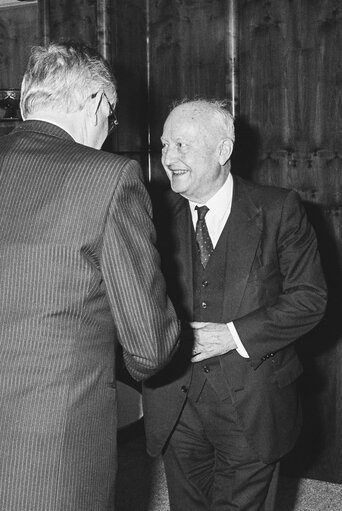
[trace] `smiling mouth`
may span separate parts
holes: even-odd
[[[170,170],[172,173],[172,175],[179,176],[186,174],[189,171],[187,170],[174,170],[170,169]]]

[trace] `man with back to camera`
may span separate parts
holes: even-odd
[[[155,203],[157,230],[168,292],[184,325],[184,335],[190,327],[194,341],[192,352],[181,360],[180,355],[192,346],[187,339],[172,363],[144,384],[144,412],[148,451],[153,457],[163,452],[171,511],[274,511],[280,458],[293,448],[301,427],[301,413],[296,382],[303,370],[293,345],[296,340],[315,326],[323,316],[326,303],[326,289],[314,232],[308,221],[298,195],[293,191],[256,185],[232,176],[230,159],[234,143],[234,120],[221,102],[197,100],[183,102],[174,108],[166,119],[162,136],[162,163],[173,188]]]
[[[142,380],[150,376],[166,363],[177,342],[178,320],[165,291],[165,284],[159,268],[159,256],[154,245],[155,233],[151,217],[151,206],[137,162],[99,150],[115,123],[114,110],[117,99],[114,77],[105,61],[91,49],[75,42],[33,48],[23,80],[21,92],[21,109],[24,122],[7,136],[0,138],[0,233],[1,237],[0,310],[0,465],[0,509],[10,511],[113,511],[116,467],[116,424],[115,346],[121,343],[127,368],[135,379]]]

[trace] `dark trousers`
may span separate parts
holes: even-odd
[[[279,468],[279,464],[266,464],[260,461],[248,443],[244,434],[239,425],[235,410],[230,399],[220,400],[207,380],[198,399],[194,400],[188,398],[180,418],[168,444],[164,457],[171,511],[274,511]]]

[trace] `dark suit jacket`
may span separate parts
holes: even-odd
[[[294,341],[314,327],[322,317],[326,301],[326,292],[314,232],[308,221],[297,194],[291,191],[255,185],[234,177],[234,190],[231,214],[229,219],[227,265],[222,322],[233,322],[250,358],[244,359],[235,351],[219,357],[219,367],[224,376],[224,388],[220,394],[223,399],[228,396],[233,400],[239,419],[251,446],[265,462],[271,462],[291,449],[298,435],[301,424],[301,415],[295,381],[302,372],[302,367],[294,348]],[[193,308],[192,245],[193,228],[187,201],[170,190],[156,205],[155,215],[165,273],[168,281],[168,291],[183,323],[191,321]],[[148,451],[153,455],[160,454],[181,411],[191,379],[190,344],[186,338],[183,343],[183,358],[179,353],[170,366],[144,385],[144,412]],[[207,374],[214,387],[222,384],[222,374],[219,381],[217,370]]]
[[[0,139],[0,436],[0,509],[11,511],[101,511],[113,509],[113,490],[116,467],[116,423],[115,345],[121,342],[128,370],[138,380],[152,375],[168,358],[178,336],[178,322],[170,302],[166,300],[165,286],[159,267],[159,256],[154,246],[155,232],[152,222],[150,200],[142,182],[140,168],[136,162],[78,144],[63,130],[46,122],[26,121],[9,135]]]

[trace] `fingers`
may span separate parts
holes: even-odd
[[[211,358],[208,355],[203,352],[195,352],[192,357],[190,361],[194,363],[199,362],[208,358]]]
[[[192,354],[192,358],[198,357],[199,354],[200,356],[202,352],[200,351],[193,351]]]

